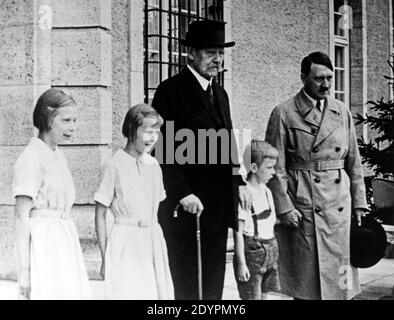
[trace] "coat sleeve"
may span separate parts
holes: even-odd
[[[167,125],[171,125],[176,129],[175,118],[175,111],[178,106],[174,105],[170,98],[170,89],[166,82],[163,82],[157,89],[152,102],[152,106],[161,116],[164,120],[164,123],[161,128],[161,143],[162,147],[161,150],[155,150],[155,156],[158,160],[162,169],[164,185],[166,190],[169,201],[174,201],[170,205],[174,206],[183,198],[188,195],[193,193],[190,183],[182,166],[176,163],[175,156],[176,145],[173,137],[166,137]],[[173,139],[170,143],[173,143],[173,149],[167,146],[168,139]],[[168,159],[173,159],[172,163],[165,161]],[[161,155],[157,154],[161,151]],[[174,153],[170,155],[167,153]]]
[[[345,159],[345,169],[350,179],[350,189],[352,200],[352,209],[363,209],[368,210],[368,206],[366,200],[366,195],[364,179],[363,172],[363,168],[361,162],[355,129],[355,128],[351,112],[348,110],[349,136],[349,150],[347,155]]]
[[[282,215],[296,208],[287,192],[288,186],[286,164],[286,156],[287,136],[285,124],[283,120],[280,108],[276,107],[272,112],[267,126],[266,135],[266,141],[279,150],[279,155],[275,169],[276,173],[273,178],[269,181],[268,185],[272,192],[276,209],[276,212],[278,216]]]

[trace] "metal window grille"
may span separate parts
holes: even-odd
[[[184,39],[189,23],[195,20],[210,20],[223,21],[223,0],[145,0],[144,47],[144,99],[148,104],[152,100],[156,89],[160,82],[178,73],[187,63],[187,48],[179,43],[179,39]],[[218,77],[219,83],[223,84],[223,72]]]

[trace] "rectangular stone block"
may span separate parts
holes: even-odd
[[[35,105],[36,102],[41,93],[49,88],[45,86],[38,86],[28,85],[26,86],[0,86],[0,145],[7,146],[26,145],[34,133],[32,116]]]
[[[29,23],[33,23],[34,15],[34,11],[33,9],[34,5],[34,1],[30,0],[15,0],[13,1],[5,0],[0,2],[0,26],[23,25]]]
[[[89,26],[102,27],[106,29],[111,29],[111,1],[105,0],[52,0],[53,14],[53,25],[55,28],[74,27],[84,27]]]
[[[136,0],[131,1],[127,0],[120,0],[116,1],[112,1],[112,25],[113,27],[111,31],[112,41],[112,82],[111,89],[113,93],[113,145],[115,149],[122,146],[124,139],[121,133],[121,129],[126,112],[130,106],[130,103],[140,103],[144,100],[138,100],[144,96],[141,90],[144,81],[140,82],[140,87],[134,86],[135,79],[130,77],[131,59],[135,58],[138,54],[139,49],[135,50],[135,45],[139,46],[142,44],[134,43],[130,43],[130,38],[134,36],[130,32],[129,19],[133,19],[133,15],[137,15],[142,1]],[[137,10],[137,11],[132,13],[131,10]]]
[[[0,248],[0,279],[9,280],[16,280],[16,255],[13,247],[7,247],[13,244],[10,241],[14,235],[11,230],[1,230],[0,239],[1,243]]]
[[[76,204],[94,204],[93,196],[96,191],[99,182],[101,167],[108,157],[112,155],[112,151],[106,146],[64,146],[63,149],[68,160],[69,167],[71,171],[76,189]]]
[[[0,206],[0,279],[16,279],[16,262],[15,239],[14,206]]]
[[[33,80],[34,68],[33,51],[34,53],[34,28],[31,26],[22,26],[0,27],[0,85],[32,84]]]
[[[25,147],[22,146],[0,146],[0,205],[14,205],[15,202],[12,196],[12,184],[14,168],[15,163],[18,157]]]
[[[111,86],[111,36],[104,30],[97,28],[92,29],[58,29],[52,30],[52,84],[58,86],[89,86],[93,85],[102,86]]]
[[[71,94],[78,104],[78,112],[77,128],[75,134],[69,144],[109,144],[112,140],[112,95],[110,89],[99,87],[91,87],[79,88],[73,87],[69,88],[65,87],[57,87],[66,93]]]

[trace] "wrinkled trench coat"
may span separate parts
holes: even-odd
[[[350,265],[350,229],[352,209],[357,208],[367,209],[363,174],[351,112],[340,102],[329,97],[325,101],[323,116],[301,90],[296,96],[276,107],[271,113],[266,134],[266,140],[280,151],[276,169],[276,175],[269,184],[273,194],[278,216],[284,214],[295,208],[302,214],[302,221],[296,229],[278,225],[276,231],[278,239],[280,255],[279,260],[279,272],[283,293],[302,299],[350,299],[360,292],[357,270]],[[321,170],[317,167],[311,170],[294,169],[293,164],[318,161],[343,160],[343,168]]]

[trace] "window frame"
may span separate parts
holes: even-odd
[[[153,99],[154,93],[158,85],[164,80],[176,74],[186,65],[187,57],[187,48],[179,43],[179,40],[184,38],[187,26],[192,20],[211,20],[224,21],[224,0],[170,0],[160,1],[144,0],[144,60],[143,64],[144,84],[144,100],[147,104]],[[157,33],[152,33],[150,29],[149,19],[151,12],[158,12],[158,28]],[[150,38],[157,39],[158,43],[158,47],[154,49],[149,48]],[[217,79],[220,84],[224,85],[224,76],[222,72]],[[157,60],[152,60],[151,53],[157,53]],[[185,19],[183,28],[179,26],[182,17]],[[157,68],[156,75],[150,68]],[[152,76],[156,77],[152,81]],[[151,67],[157,65],[159,67]]]
[[[336,27],[336,21],[335,16],[342,13],[335,11],[335,0],[330,0],[330,9],[329,7],[331,24],[330,28],[331,56],[331,60],[333,61],[334,73],[333,81],[332,85],[333,89],[331,94],[335,99],[337,96],[337,94],[344,94],[344,100],[338,99],[339,100],[343,101],[346,106],[350,109],[350,42],[350,37],[348,28],[343,29],[343,35],[335,35]],[[336,54],[336,47],[343,48],[344,57],[343,58],[344,64],[344,68],[339,68],[336,64],[337,59]],[[338,81],[335,71],[340,71],[344,71],[344,77],[343,90],[336,90],[336,85]],[[344,6],[349,6],[348,0],[342,0]]]

